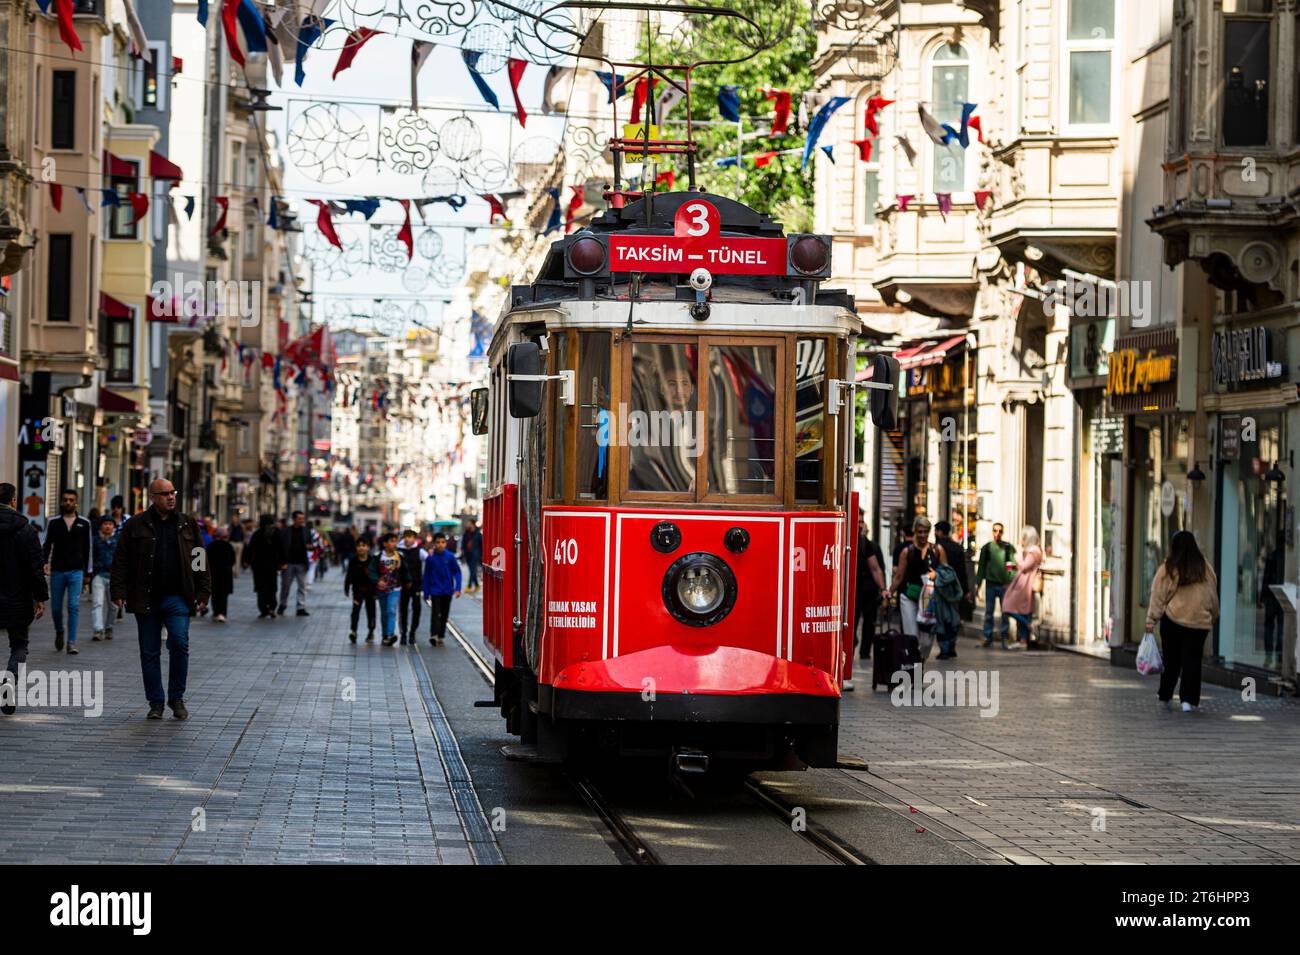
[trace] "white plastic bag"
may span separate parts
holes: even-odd
[[[1160,674],[1163,670],[1163,661],[1158,644],[1153,633],[1148,632],[1144,636],[1140,644],[1136,660],[1136,669],[1140,674],[1145,675]]]
[[[919,626],[932,626],[936,620],[932,604],[935,593],[933,580],[927,579],[923,583],[923,588],[918,600],[917,622]]]

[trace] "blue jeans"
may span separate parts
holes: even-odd
[[[147,699],[150,705],[174,704],[184,700],[188,669],[188,634],[190,622],[190,608],[183,597],[177,595],[165,597],[150,613],[135,615],[138,629],[142,673]],[[167,647],[169,658],[168,688],[164,699],[161,672],[162,630],[167,629]]]
[[[383,635],[385,639],[396,634],[399,602],[401,594],[399,589],[378,594],[380,604]]]
[[[995,585],[987,581],[984,583],[986,604],[983,621],[983,636],[985,641],[992,641],[995,606],[1000,605],[1006,589],[1004,585]],[[1008,638],[1009,632],[1008,615],[1003,610],[999,631],[1001,637],[1004,642]]]
[[[474,558],[467,558],[465,562],[468,574],[468,586],[473,587],[478,585],[479,579],[479,569],[481,565],[481,561],[476,557]]]
[[[76,641],[79,618],[79,606],[84,579],[84,571],[79,570],[52,572],[50,581],[53,618],[56,632],[61,633],[65,632],[63,614],[64,594],[67,593],[67,642],[69,646],[74,645]]]
[[[1008,615],[1017,622],[1017,637],[1018,641],[1026,641],[1029,639],[1031,627],[1031,616],[1027,614],[1012,613]]]

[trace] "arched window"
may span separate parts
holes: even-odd
[[[932,56],[930,83],[929,110],[939,122],[948,124],[958,130],[961,120],[962,104],[970,100],[970,61],[966,50],[961,44],[943,43],[937,48]],[[966,190],[966,155],[959,142],[953,141],[947,146],[932,145],[932,188],[934,192],[958,192]]]

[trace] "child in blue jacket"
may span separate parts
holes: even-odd
[[[423,593],[431,608],[430,625],[431,646],[441,645],[444,641],[446,624],[453,596],[459,597],[461,592],[461,575],[459,563],[455,556],[447,551],[447,539],[443,533],[434,534],[433,549],[425,561],[423,576]]]

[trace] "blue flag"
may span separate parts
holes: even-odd
[[[380,206],[380,199],[373,197],[369,197],[364,199],[351,199],[343,200],[343,205],[348,213],[361,212],[366,220],[370,220]]]
[[[849,101],[849,97],[841,97],[832,98],[820,108],[809,124],[806,142],[801,164],[801,168],[806,168],[813,150],[831,115]]]
[[[941,124],[947,134],[944,140],[945,145],[955,139],[959,141],[963,149],[969,148],[969,124],[971,116],[977,107],[977,104],[963,102],[960,133],[949,124]]]
[[[242,0],[237,10],[237,18],[243,30],[247,47],[249,52],[267,52],[266,37],[266,26],[260,13],[250,0]]]
[[[305,78],[305,72],[303,66],[303,61],[307,51],[321,36],[323,31],[334,24],[335,20],[306,17],[300,27],[297,39],[295,61],[295,81],[298,86],[302,85]]]
[[[615,98],[623,96],[626,92],[626,82],[623,77],[611,72],[594,71],[596,76],[598,77],[607,90],[609,96],[608,102],[613,103]]]
[[[720,168],[733,167],[738,166],[738,158],[735,156],[729,156],[720,158],[715,161],[715,165]]]
[[[280,229],[281,225],[278,214],[278,197],[272,195],[270,201],[270,213],[267,222],[268,227],[274,229]]]
[[[101,207],[110,206],[117,207],[120,203],[120,199],[115,189],[101,189],[102,196]]]
[[[482,55],[482,51],[462,49],[462,57],[474,83],[484,100],[495,108],[499,109],[499,102],[496,95],[477,68],[478,61]]]
[[[40,7],[42,14],[48,14],[51,0],[37,0],[38,6]]]
[[[562,217],[560,205],[560,191],[558,187],[549,189],[548,191],[554,202],[554,207],[543,234],[549,234],[561,225]]]
[[[185,212],[188,220],[192,218],[195,208],[196,199],[194,195],[189,196],[185,196]]]
[[[198,5],[197,18],[199,23],[206,27],[208,20],[208,0],[198,0]]]
[[[835,161],[833,152],[834,148],[832,144],[820,147],[821,149],[832,163],[834,164]]]
[[[733,85],[724,85],[719,90],[717,97],[719,111],[722,117],[731,122],[740,122],[739,107],[740,103],[739,94],[739,86]]]

